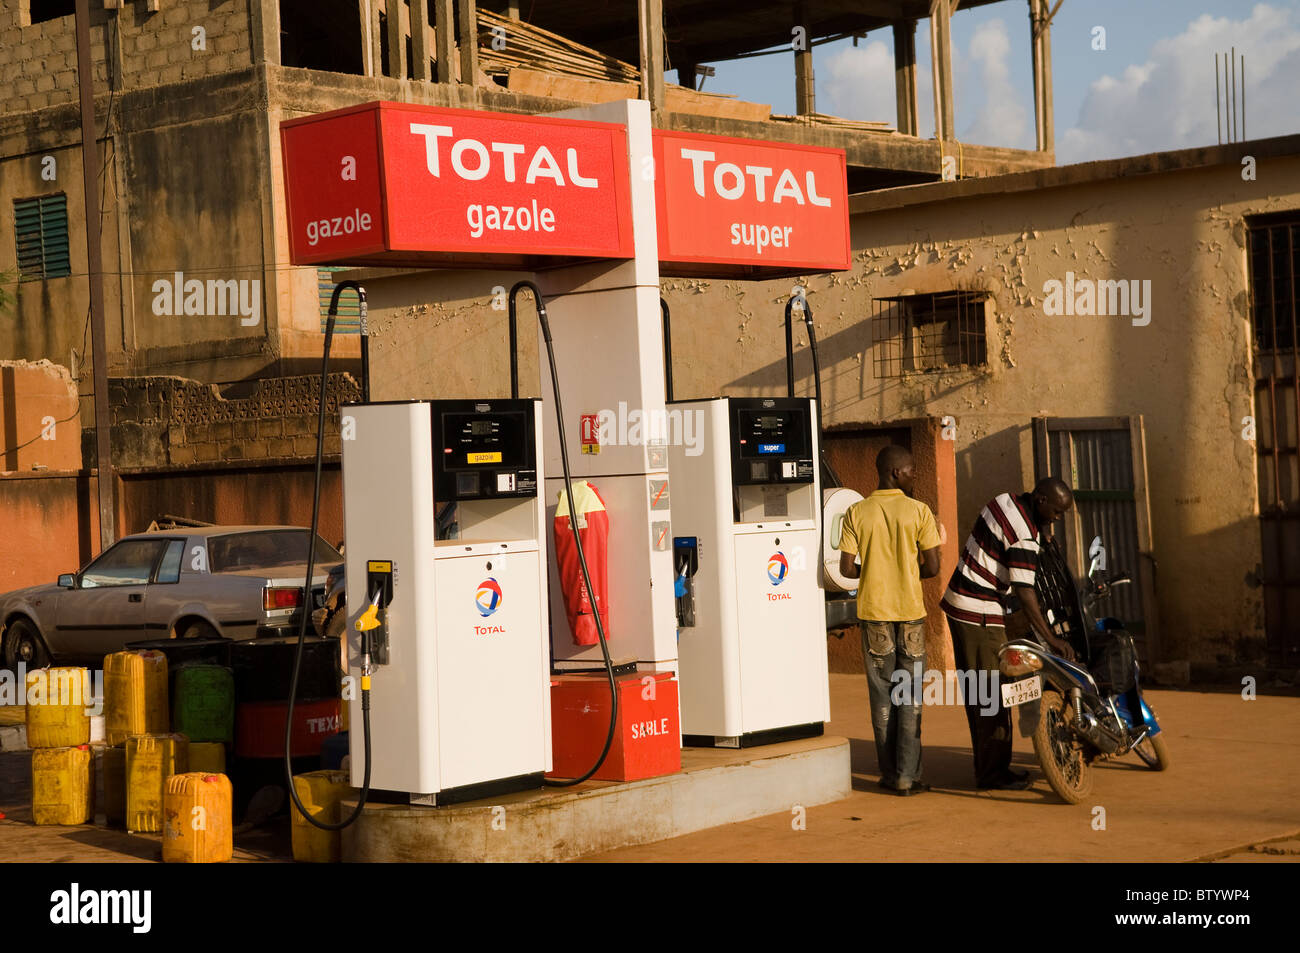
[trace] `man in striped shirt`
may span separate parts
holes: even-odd
[[[1012,743],[1010,711],[1000,704],[997,649],[1005,642],[1006,604],[1013,589],[1036,636],[1066,658],[1073,656],[1068,644],[1053,634],[1039,606],[1035,590],[1040,546],[1052,523],[1073,506],[1072,490],[1060,479],[1049,478],[1039,481],[1031,492],[1015,495],[1004,492],[988,503],[981,511],[940,604],[947,617],[954,648],[955,664],[960,671],[983,670],[993,688],[995,712],[983,714],[977,697],[964,699],[971,736],[977,787],[989,789],[1023,789],[1029,785],[1028,774],[1010,769]]]

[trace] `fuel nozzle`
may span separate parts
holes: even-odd
[[[373,672],[373,665],[371,655],[371,632],[383,626],[381,599],[384,590],[380,588],[375,590],[368,606],[355,623],[355,628],[362,634],[361,645],[361,665],[363,678],[367,680]]]

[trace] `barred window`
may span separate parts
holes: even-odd
[[[14,209],[18,271],[20,280],[38,280],[71,275],[66,194],[58,194],[14,200]]]
[[[951,291],[875,298],[872,322],[875,373],[877,378],[897,378],[904,373],[940,371],[963,366],[982,366],[987,364],[987,351],[985,335],[987,292]]]
[[[1248,218],[1248,258],[1251,310],[1257,348],[1262,352],[1289,351],[1296,347],[1300,304],[1300,210]]]

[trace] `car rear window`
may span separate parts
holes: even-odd
[[[272,530],[240,533],[208,537],[208,559],[210,571],[218,573],[252,569],[269,568],[306,563],[308,530]],[[316,539],[315,560],[318,567],[341,561],[342,555],[317,535]]]

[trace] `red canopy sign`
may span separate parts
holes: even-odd
[[[844,270],[851,265],[845,153],[841,150],[658,130],[653,131],[659,252],[662,272],[690,274],[726,272],[714,266],[729,265],[734,273],[780,273]]]
[[[614,124],[391,103],[372,103],[283,122],[281,133],[292,259],[293,264],[336,263],[403,265],[455,264],[490,266],[540,264],[540,258],[629,258],[633,256],[626,131]]]

